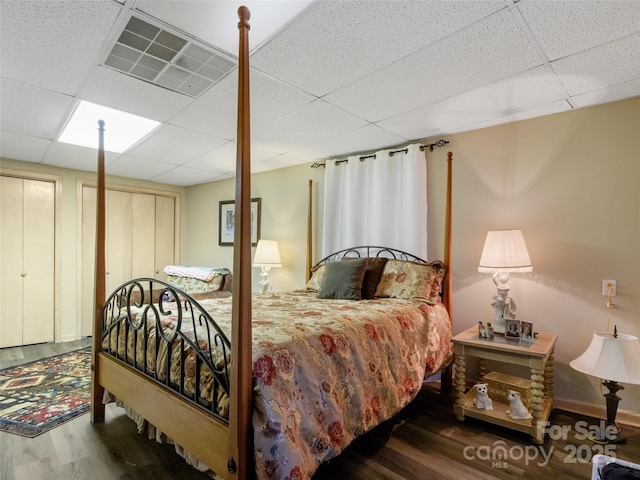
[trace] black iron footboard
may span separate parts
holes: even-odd
[[[225,406],[228,402],[229,382],[230,341],[213,319],[196,300],[186,293],[165,282],[150,278],[142,278],[129,281],[121,285],[108,297],[102,311],[101,343],[103,352],[134,369],[152,381],[174,392],[192,404],[226,422]]]

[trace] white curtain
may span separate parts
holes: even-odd
[[[347,163],[333,160],[326,161],[323,233],[323,257],[341,249],[363,245],[393,247],[426,259],[427,251],[427,174],[425,153],[420,150],[420,145],[415,144],[407,147],[407,152],[399,152],[389,155],[392,150],[377,151],[374,158],[360,160],[359,156],[350,156]]]

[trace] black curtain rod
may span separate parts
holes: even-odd
[[[449,141],[441,139],[431,144],[424,145],[420,145],[420,150],[423,151],[428,147],[430,152],[433,152],[434,147],[442,147],[450,143]],[[316,162],[311,165],[312,168],[326,167],[326,160],[321,162]],[[389,152],[389,156],[392,156],[396,153],[402,152],[407,153],[409,148],[405,148]],[[361,161],[372,158],[375,159],[377,155],[373,154],[371,155],[360,156],[359,159]],[[335,160],[335,164],[348,163],[348,159]]]

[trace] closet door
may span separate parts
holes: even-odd
[[[19,178],[0,176],[0,217],[1,221],[0,236],[0,272],[1,276],[0,301],[0,347],[8,347],[22,345],[22,318],[23,314],[22,305],[22,257],[23,241],[22,234],[23,230],[22,191],[23,180]]]
[[[178,228],[175,224],[175,199],[169,197],[155,196],[155,203],[156,207],[155,212],[155,278],[166,281],[167,276],[164,272],[164,267],[175,264],[175,233]]]
[[[151,193],[137,193],[108,190],[106,197],[106,296],[111,293],[124,282],[138,277],[153,277],[166,280],[166,275],[163,271],[164,267],[174,263],[175,241],[175,199]],[[80,300],[81,336],[91,336],[93,330],[95,277],[96,187],[82,186],[82,242]]]
[[[50,342],[54,341],[54,312],[55,272],[54,258],[55,232],[55,183],[24,179],[24,242],[23,265],[24,272],[23,283],[23,344]]]
[[[132,278],[132,244],[133,222],[133,193],[109,190],[107,191],[106,214],[106,270],[107,274],[106,283],[107,295],[124,282]]]
[[[1,278],[0,301],[0,347],[6,347],[38,343],[54,341],[55,299],[55,184],[51,182],[4,176],[0,176],[0,266]]]
[[[129,279],[149,276],[153,277],[156,246],[155,247],[156,196],[148,194],[137,194],[132,194],[132,231],[131,246],[132,250],[131,265],[131,276]]]

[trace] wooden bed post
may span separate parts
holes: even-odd
[[[312,189],[313,181],[309,178],[308,185],[309,189],[308,198],[308,211],[307,234],[307,242],[306,265],[306,273],[305,282],[309,281],[311,277],[312,259],[312,245],[313,241],[312,236]]]
[[[452,231],[452,220],[451,222],[452,213],[452,152],[447,152],[447,178],[445,226],[444,262],[447,270],[443,290],[442,301],[450,315],[451,321],[453,324],[452,305],[452,270],[451,265]],[[448,394],[452,392],[452,369],[450,364],[441,375],[441,393]]]
[[[250,141],[250,117],[249,60],[248,37],[250,12],[247,7],[241,6],[238,10],[239,24],[238,105],[236,180],[234,240],[234,270],[233,280],[230,391],[229,429],[227,466],[229,479],[245,480],[254,476],[254,462],[251,424],[253,408],[252,395],[252,351],[251,296],[252,292],[251,259],[251,214]]]
[[[101,311],[105,301],[106,292],[105,265],[105,178],[104,151],[104,121],[99,119],[99,141],[97,175],[97,197],[96,220],[96,253],[95,276],[94,307],[94,320],[92,344],[91,395],[90,421],[95,424],[104,422],[105,416],[105,406],[103,402],[104,389],[98,382],[98,354],[101,348]]]

